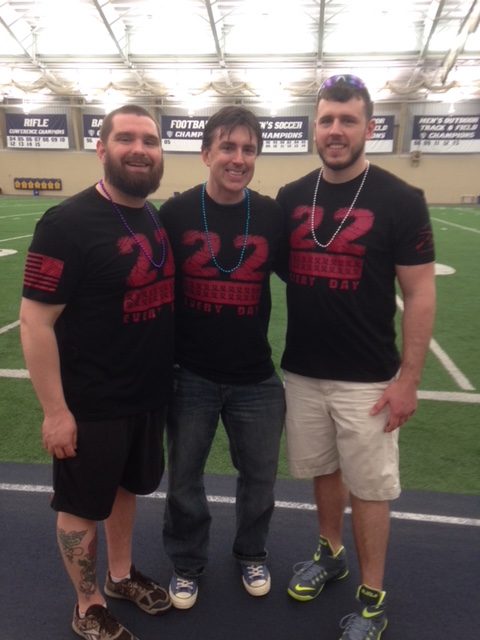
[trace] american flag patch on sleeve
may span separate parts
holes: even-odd
[[[24,278],[24,286],[30,288],[36,289],[52,293],[56,291],[64,268],[64,262],[61,260],[33,252],[29,252],[27,256]]]

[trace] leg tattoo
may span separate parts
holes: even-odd
[[[58,537],[59,543],[63,556],[68,560],[71,565],[76,563],[79,573],[79,582],[78,587],[80,592],[87,596],[92,595],[96,589],[96,570],[97,542],[98,540],[96,531],[87,548],[82,545],[82,543],[87,531],[73,531],[67,532],[62,529],[58,529]]]

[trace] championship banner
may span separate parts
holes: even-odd
[[[392,153],[394,144],[394,115],[387,115],[385,116],[374,116],[375,124],[375,128],[371,139],[366,141],[366,151],[370,153]]]
[[[69,149],[69,144],[66,114],[39,114],[31,115],[6,113],[7,148],[46,149]]]
[[[83,114],[83,144],[84,150],[96,150],[96,145],[99,138],[99,134],[103,121],[103,116],[87,114]]]
[[[191,117],[179,116],[169,116],[161,115],[161,122],[162,144],[164,151],[169,152],[179,152],[196,153],[200,152],[203,133],[208,117],[200,116]]]
[[[262,129],[263,145],[262,154],[271,154],[308,153],[308,116],[300,116],[298,117],[269,117],[271,118],[260,117],[259,119]]]
[[[271,154],[308,153],[308,117],[303,115],[298,117],[278,117],[272,118],[260,117],[259,121],[262,129],[263,145],[262,153]],[[200,116],[191,117],[177,116],[161,116],[162,144],[165,152],[176,152],[199,153],[204,130],[208,117]]]
[[[480,116],[474,115],[463,115],[425,116],[414,116],[412,138],[409,151],[420,151],[428,153],[480,153]]]

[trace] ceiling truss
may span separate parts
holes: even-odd
[[[80,104],[87,98],[75,77],[83,74],[105,73],[96,94],[112,90],[120,91],[128,98],[138,96],[161,102],[175,99],[175,86],[187,71],[195,79],[188,90],[194,95],[207,94],[212,99],[260,99],[260,90],[251,79],[253,73],[263,73],[265,78],[281,71],[283,89],[293,101],[311,101],[322,79],[334,72],[351,72],[371,76],[385,74],[383,100],[421,99],[430,94],[441,94],[463,84],[456,76],[470,77],[468,99],[480,99],[480,0],[410,0],[412,25],[418,32],[416,46],[404,50],[384,51],[374,41],[375,29],[372,33],[371,50],[338,50],[337,42],[345,41],[344,26],[352,17],[353,0],[292,0],[288,6],[293,8],[291,38],[300,19],[305,21],[312,40],[304,50],[281,49],[282,32],[275,40],[275,21],[269,31],[267,0],[257,0],[257,12],[252,18],[252,29],[260,21],[273,43],[269,51],[262,51],[258,40],[246,41],[242,50],[231,44],[236,27],[245,20],[247,0],[182,0],[182,15],[196,25],[193,38],[206,38],[207,45],[197,50],[180,40],[184,35],[184,21],[177,25],[175,16],[169,13],[172,3],[162,0],[150,4],[143,0],[64,0],[62,6],[68,11],[68,5],[88,14],[96,30],[93,42],[103,41],[99,52],[46,50],[42,48],[49,26],[47,17],[40,13],[52,0],[0,0],[0,40],[8,38],[12,49],[0,46],[0,87],[6,105],[15,99],[15,93],[38,93],[45,100],[65,99]],[[156,24],[164,25],[157,35],[160,46],[169,31],[171,47],[144,50],[137,45],[144,29]],[[397,4],[389,1],[364,0],[365,29],[375,13],[366,6],[371,4],[381,18]],[[437,42],[448,27],[450,36],[448,47],[439,48]],[[476,37],[477,47],[466,48],[472,37]],[[75,30],[75,20],[64,25]]]

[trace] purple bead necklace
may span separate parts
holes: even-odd
[[[143,244],[139,239],[128,223],[119,206],[114,202],[112,197],[106,188],[102,178],[99,182],[99,186],[112,205],[113,209],[118,216],[130,235],[139,247],[145,256],[154,267],[158,269],[162,268],[165,262],[166,254],[166,244],[164,235],[160,233],[162,248],[162,257],[159,263],[155,262],[153,258],[153,252],[150,256]],[[161,233],[161,228],[157,219],[148,202],[145,201],[144,207],[149,214],[157,230]]]

